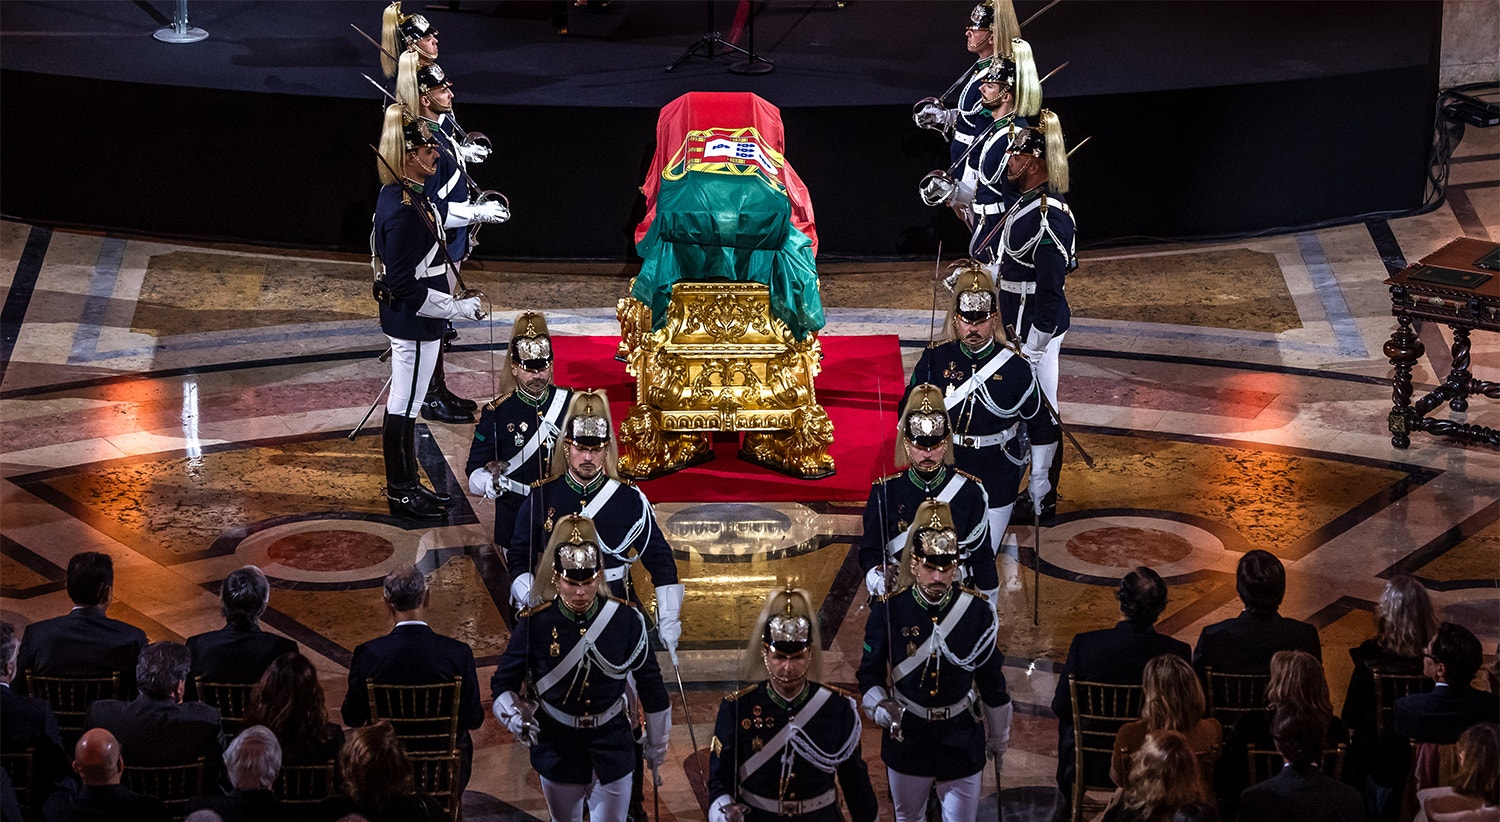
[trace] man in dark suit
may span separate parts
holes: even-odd
[[[1481,722],[1494,722],[1500,719],[1500,705],[1495,694],[1473,689],[1472,682],[1482,663],[1482,647],[1474,634],[1462,626],[1447,622],[1440,624],[1436,634],[1423,651],[1424,674],[1436,683],[1432,692],[1415,694],[1396,700],[1394,707],[1394,722],[1397,735],[1418,741],[1445,744],[1455,743],[1463,731]]]
[[[1074,637],[1051,706],[1059,721],[1059,754],[1057,776],[1065,807],[1070,803],[1075,767],[1074,727],[1072,721],[1071,680],[1140,685],[1145,664],[1153,658],[1165,654],[1175,654],[1187,661],[1191,649],[1185,642],[1155,632],[1154,624],[1165,608],[1168,598],[1167,584],[1153,569],[1141,565],[1121,579],[1116,593],[1123,619],[1113,628],[1081,633]],[[1109,756],[1102,756],[1085,762],[1089,784],[1109,784]]]
[[[389,572],[384,582],[384,601],[395,626],[389,634],[363,643],[355,649],[349,670],[348,689],[341,710],[345,725],[359,727],[370,723],[369,693],[367,683],[406,685],[420,685],[450,682],[455,678],[461,678],[458,717],[459,733],[457,742],[461,756],[460,793],[467,783],[472,763],[472,743],[469,732],[483,724],[484,712],[480,700],[474,656],[471,647],[464,642],[435,633],[424,620],[430,598],[425,577],[414,565]]]
[[[136,794],[120,784],[124,766],[120,745],[109,731],[97,728],[85,732],[75,747],[73,768],[83,783],[78,793],[60,792],[52,795],[45,804],[44,817],[48,822],[166,822],[170,817],[164,804],[157,798]]]
[[[269,603],[270,589],[268,580],[258,567],[251,565],[232,571],[221,584],[221,611],[227,624],[223,628],[191,637],[186,641],[191,660],[187,681],[187,699],[197,698],[196,679],[218,683],[255,683],[278,656],[298,650],[296,641],[260,630],[259,621]]]
[[[25,678],[28,673],[46,676],[104,676],[119,672],[122,698],[131,699],[136,692],[135,673],[137,658],[148,641],[141,629],[105,615],[113,596],[113,565],[109,555],[95,552],[80,552],[70,559],[67,571],[67,589],[74,606],[69,614],[35,623],[26,628],[19,650],[17,692],[25,695],[29,692]]]
[[[1269,674],[1271,657],[1280,650],[1302,650],[1321,660],[1321,647],[1317,629],[1308,623],[1280,616],[1278,610],[1285,593],[1285,569],[1279,559],[1269,552],[1257,549],[1247,553],[1240,559],[1237,569],[1237,591],[1244,608],[1238,616],[1204,627],[1192,660],[1200,678],[1206,677],[1206,669],[1233,674]]]
[[[1276,776],[1252,786],[1240,795],[1238,819],[1242,822],[1283,822],[1288,819],[1303,822],[1362,822],[1366,819],[1363,799],[1358,791],[1322,773],[1317,763],[1321,760],[1327,727],[1327,718],[1307,711],[1283,710],[1277,713],[1272,724],[1272,737],[1286,764]]]
[[[100,700],[91,705],[86,715],[88,727],[109,729],[132,766],[163,766],[187,764],[202,756],[205,763],[205,783],[199,791],[217,793],[218,777],[222,767],[222,737],[220,716],[216,709],[202,703],[182,702],[189,659],[186,647],[176,642],[157,642],[148,646],[141,654],[136,672],[140,693],[134,701]]]
[[[64,751],[57,722],[51,706],[45,701],[13,693],[10,685],[16,673],[16,662],[20,641],[11,623],[0,621],[0,749],[7,753],[22,752],[29,748],[33,749],[33,797],[44,795],[70,772],[68,757]]]
[[[281,767],[282,751],[276,736],[266,726],[256,725],[242,731],[232,742],[224,754],[225,767],[233,790],[227,795],[195,798],[188,803],[187,811],[209,810],[217,813],[223,822],[262,822],[282,818],[291,811],[275,795],[272,789]]]

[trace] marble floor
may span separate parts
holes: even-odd
[[[1149,563],[1168,577],[1173,596],[1161,627],[1191,644],[1204,625],[1235,614],[1235,559],[1253,546],[1277,553],[1290,569],[1285,613],[1318,625],[1337,703],[1351,668],[1345,651],[1373,633],[1371,610],[1386,577],[1405,572],[1425,580],[1445,617],[1473,628],[1493,655],[1500,631],[1500,451],[1417,435],[1407,451],[1392,448],[1386,428],[1390,367],[1381,350],[1393,327],[1384,280],[1392,260],[1417,260],[1458,235],[1500,240],[1500,130],[1471,131],[1456,155],[1446,204],[1421,216],[1240,241],[1088,251],[1068,284],[1075,319],[1063,353],[1062,411],[1094,465],[1067,447],[1060,520],[1042,534],[1039,621],[1031,620],[1036,583],[1029,566],[1003,594],[1001,643],[1017,712],[1001,797],[1013,819],[1040,818],[1052,801],[1057,725],[1047,706],[1071,635],[1115,622],[1111,586],[1126,567]],[[178,639],[219,626],[216,586],[229,570],[253,561],[275,580],[267,627],[297,639],[319,667],[332,709],[342,700],[351,649],[386,629],[377,584],[389,567],[414,560],[431,573],[435,628],[472,643],[485,681],[507,639],[489,547],[491,507],[465,504],[441,527],[410,529],[383,517],[377,424],[349,437],[386,379],[361,256],[197,245],[59,231],[0,222],[5,331],[0,394],[0,615],[21,625],[67,610],[62,568],[76,550],[105,550],[117,560],[115,616],[141,625],[153,639]],[[831,645],[824,665],[830,682],[852,684],[864,626],[865,596],[846,562],[861,506],[812,496],[796,503],[661,503],[657,514],[676,545],[688,588],[682,671],[692,728],[680,703],[660,803],[661,819],[702,819],[689,750],[707,745],[718,697],[737,687],[736,652],[764,589],[791,575],[815,591]],[[631,273],[625,266],[486,263],[465,274],[494,299],[495,324],[469,324],[449,360],[450,385],[469,398],[492,394],[493,340],[505,340],[517,310],[544,309],[555,335],[617,334],[613,306]],[[838,262],[821,266],[830,335],[897,334],[908,369],[930,336],[930,265]],[[476,767],[464,807],[469,820],[544,819],[544,803],[524,750],[489,718],[476,737]],[[428,423],[421,446],[426,473],[441,485],[461,476],[470,430]],[[1428,324],[1417,384],[1433,387],[1448,370],[1450,331]],[[1500,339],[1480,332],[1474,339],[1475,376],[1500,381]],[[1500,403],[1476,400],[1465,421],[1500,428]],[[703,537],[706,521],[748,523],[731,542]],[[877,736],[867,731],[865,753],[883,795]],[[1029,528],[1007,534],[1028,563],[1036,543]]]

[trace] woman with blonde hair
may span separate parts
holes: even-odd
[[[1458,769],[1451,786],[1419,790],[1417,799],[1421,810],[1414,822],[1500,822],[1500,726],[1493,722],[1486,722],[1472,727],[1464,732],[1457,743]]]
[[[1412,676],[1423,674],[1422,651],[1436,633],[1438,622],[1430,596],[1424,587],[1413,577],[1402,575],[1388,580],[1374,610],[1376,627],[1375,636],[1349,651],[1354,665],[1341,715],[1351,734],[1346,770],[1353,784],[1362,784],[1366,773],[1382,784],[1404,779],[1405,772],[1378,767],[1381,742],[1376,733],[1377,717],[1375,674]],[[1406,739],[1392,741],[1404,748]]]
[[[1121,788],[1126,787],[1130,777],[1132,757],[1142,745],[1149,734],[1156,731],[1172,731],[1183,734],[1198,761],[1206,782],[1216,760],[1222,743],[1222,726],[1218,720],[1205,717],[1205,698],[1200,683],[1190,665],[1178,655],[1164,654],[1150,660],[1144,668],[1142,679],[1144,699],[1140,720],[1128,723],[1120,729],[1116,736],[1110,776]]]
[[[1186,736],[1178,731],[1158,730],[1149,733],[1131,761],[1129,776],[1120,801],[1109,809],[1103,817],[1104,822],[1168,822],[1181,807],[1207,801],[1207,794],[1199,773],[1197,760]]]

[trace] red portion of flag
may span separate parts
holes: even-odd
[[[688,133],[693,130],[755,128],[765,146],[780,154],[785,154],[784,133],[779,109],[753,93],[725,93],[693,92],[681,96],[661,109],[658,120],[655,151],[650,170],[642,187],[647,203],[646,215],[634,232],[638,244],[645,236],[656,215],[656,204],[663,173],[682,149]],[[814,256],[818,245],[813,210],[807,188],[787,161],[780,170],[780,182],[786,187],[791,205],[791,223],[811,240]]]

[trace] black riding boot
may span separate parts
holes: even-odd
[[[383,420],[382,443],[386,474],[386,494],[391,515],[399,518],[425,520],[446,518],[445,509],[429,496],[434,493],[422,487],[418,478],[414,435],[415,420],[404,415],[394,415],[387,412]]]
[[[440,348],[428,390],[420,412],[423,419],[453,424],[472,424],[474,420],[472,414],[478,404],[458,397],[450,392],[446,386],[444,370],[444,358]]]

